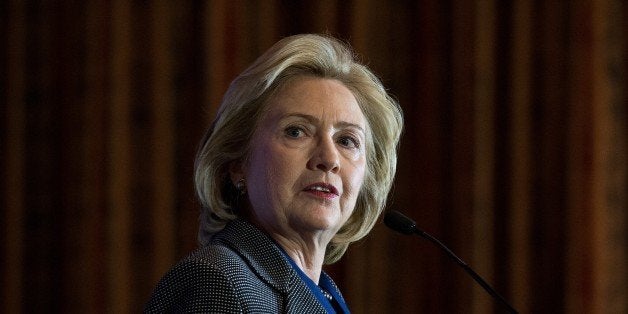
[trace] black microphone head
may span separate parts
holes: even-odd
[[[413,220],[409,218],[397,211],[392,210],[385,213],[384,220],[385,225],[394,230],[400,233],[408,235],[417,232],[416,224]]]

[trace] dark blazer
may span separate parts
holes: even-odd
[[[198,250],[180,262],[161,279],[145,309],[147,313],[162,312],[246,313],[326,313],[325,309],[291,266],[275,243],[265,234],[244,220],[236,220],[227,224],[225,228],[214,236],[210,244]],[[334,283],[337,294],[341,295]]]

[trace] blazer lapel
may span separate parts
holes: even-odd
[[[215,240],[224,243],[240,255],[261,280],[284,296],[285,313],[326,313],[326,311],[289,263],[275,243],[271,238],[244,220],[237,219],[228,223],[224,229],[216,235]]]

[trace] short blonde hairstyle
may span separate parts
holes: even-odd
[[[238,193],[229,177],[229,164],[244,162],[248,157],[250,140],[268,99],[279,89],[299,77],[310,76],[338,80],[352,92],[367,121],[370,140],[366,144],[366,171],[363,185],[357,199],[353,214],[332,239],[327,248],[325,258],[326,265],[335,262],[344,254],[349,244],[363,238],[373,227],[384,208],[395,175],[397,159],[397,148],[403,126],[402,112],[397,102],[387,93],[379,79],[365,66],[358,62],[349,46],[329,36],[309,34],[286,37],[275,44],[232,82],[223,99],[215,120],[207,131],[197,154],[195,169],[195,183],[197,194],[203,207],[200,216],[199,243],[206,246],[214,234],[222,229],[227,222],[238,217],[237,204]]]

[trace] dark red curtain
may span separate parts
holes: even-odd
[[[382,80],[403,107],[406,126],[400,149],[398,173],[390,205],[414,218],[422,228],[441,239],[523,313],[624,313],[628,311],[627,118],[627,6],[618,0],[540,1],[513,0],[331,1],[21,1],[13,0],[0,3],[0,104],[1,233],[3,240],[0,250],[2,312],[138,312],[163,272],[196,247],[198,205],[193,192],[192,173],[195,150],[230,81],[275,41],[287,35],[306,32],[327,33],[347,41]],[[330,267],[355,313],[488,313],[500,310],[493,300],[445,255],[427,242],[394,234],[380,223],[366,239],[352,246],[342,261]]]

